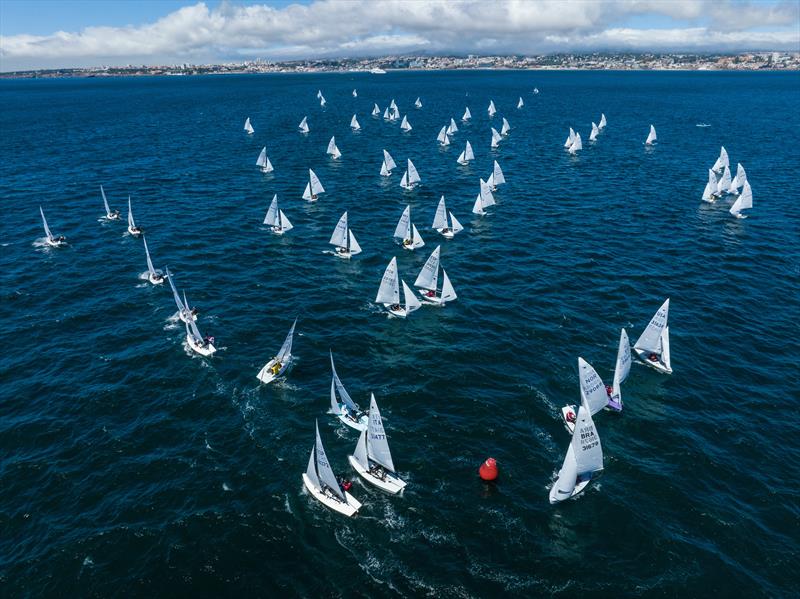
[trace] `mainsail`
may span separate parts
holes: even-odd
[[[390,305],[399,304],[399,283],[396,258],[394,256],[389,263],[383,275],[375,303],[390,304]]]

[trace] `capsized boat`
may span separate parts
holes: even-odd
[[[245,132],[248,134],[252,135],[254,133],[254,129],[251,124],[250,118],[248,117],[245,122],[244,127]]]
[[[433,221],[432,228],[448,239],[452,239],[457,233],[463,230],[461,223],[456,219],[452,213],[447,211],[444,194],[442,195],[439,202]]]
[[[391,171],[397,166],[394,160],[390,154],[384,148],[383,153],[383,160],[380,174],[387,177],[391,175]]]
[[[66,237],[62,235],[57,237],[53,236],[50,230],[41,206],[40,207],[40,212],[42,220],[45,233],[46,233],[45,242],[52,247],[60,247],[66,243]]]
[[[308,133],[309,131],[309,127],[307,122],[307,118],[305,115],[302,120],[298,126],[299,131],[302,133]]]
[[[335,368],[332,352],[330,352],[330,357],[332,373],[331,389],[330,393],[331,397],[331,412],[343,423],[356,430],[363,431],[367,430],[368,420],[368,412],[362,411],[355,401],[350,397],[338,375]],[[337,395],[341,401],[337,400]]]
[[[306,186],[302,198],[308,201],[317,201],[319,194],[324,193],[325,190],[317,176],[312,169],[309,169],[309,181]]]
[[[266,147],[263,147],[258,157],[256,164],[260,168],[263,173],[268,173],[273,172],[274,169],[267,155]]]
[[[110,209],[102,184],[100,188],[105,210],[105,218],[108,220],[117,220],[120,218],[120,214],[118,210],[113,211]]]
[[[144,248],[145,248],[147,264],[148,268],[148,280],[154,285],[163,284],[164,280],[164,277],[161,271],[154,268],[149,251],[146,240],[143,235]]]
[[[411,207],[407,205],[400,217],[393,236],[401,241],[401,244],[404,249],[411,250],[424,246],[425,244],[416,227],[411,221],[410,213]]]
[[[608,405],[609,399],[607,389],[599,375],[589,363],[579,357],[578,361],[579,369],[579,375],[582,403],[590,410],[591,416],[602,410]],[[562,417],[567,430],[571,435],[575,429],[577,414],[576,406],[572,405],[568,405],[562,408]]]
[[[427,303],[434,305],[442,306],[448,302],[453,301],[457,299],[457,295],[444,269],[442,267],[442,286],[439,290],[440,246],[437,246],[423,266],[413,286],[417,287],[423,300]]]
[[[333,472],[325,452],[319,432],[318,423],[315,422],[316,436],[315,444],[311,452],[306,472],[301,475],[305,487],[314,498],[327,507],[339,513],[349,517],[354,516],[362,506],[349,492],[342,487]]]
[[[197,321],[197,310],[189,307],[185,301],[185,296],[183,301],[178,293],[174,283],[172,275],[170,272],[168,267],[165,268],[167,278],[169,282],[174,298],[178,310],[177,314],[181,321],[186,322],[189,320]]]
[[[602,447],[591,414],[583,396],[582,403],[577,415],[577,420],[574,432],[557,479],[550,490],[549,499],[552,505],[579,495],[586,488],[593,478],[603,470],[603,456]]]
[[[403,305],[400,304],[399,295],[399,286],[400,282],[397,270],[397,262],[395,257],[393,257],[387,267],[382,278],[378,293],[375,302],[383,304],[387,311],[392,315],[403,318],[412,312],[420,308],[421,304],[414,294],[404,281],[402,281],[404,301]]]
[[[186,337],[187,345],[195,352],[206,357],[213,355],[217,350],[214,344],[215,340],[213,336],[202,336],[194,319],[188,319],[184,321],[186,332]]]
[[[292,359],[292,347],[293,337],[297,320],[296,318],[278,354],[267,362],[257,375],[257,377],[262,383],[267,384],[287,372],[291,365]]]
[[[131,202],[130,196],[129,195],[128,204],[128,225],[127,229],[129,234],[137,237],[143,233],[142,229],[138,227],[135,223],[134,218],[132,213]]]
[[[329,142],[326,152],[329,155],[334,159],[338,159],[341,157],[341,153],[337,146],[335,142],[335,136],[332,136]]]
[[[729,211],[732,215],[739,219],[747,218],[747,215],[743,214],[742,210],[748,209],[752,208],[752,191],[749,182],[745,179],[741,194],[739,196],[731,207]]]
[[[407,190],[411,190],[420,184],[421,179],[416,168],[410,159],[407,159],[407,169],[404,173],[400,183],[400,186]]]
[[[348,226],[348,214],[346,210],[340,218],[334,231],[330,239],[329,243],[335,246],[335,255],[343,259],[349,259],[353,256],[363,252],[353,233]]]
[[[473,206],[472,212],[475,214],[482,215],[486,214],[485,209],[496,204],[490,188],[486,182],[482,179],[480,179],[480,191]]]
[[[277,194],[274,194],[273,198],[264,219],[263,224],[270,226],[273,233],[278,235],[282,235],[293,228],[292,224],[286,216],[279,206]]]
[[[652,318],[648,325],[634,345],[634,351],[642,362],[660,372],[667,374],[672,374],[671,362],[668,319],[669,305],[669,298],[666,300]]]
[[[388,441],[374,394],[371,393],[369,415],[369,421],[367,429],[362,431],[353,455],[348,456],[350,464],[363,479],[384,491],[394,494],[401,492],[406,486],[406,482],[401,479],[396,473],[388,443]]]
[[[469,141],[467,141],[464,150],[458,155],[457,162],[461,165],[467,165],[471,161],[475,159],[473,149]]]
[[[354,114],[351,120],[350,125],[350,126],[353,131],[357,131],[361,129],[361,127],[359,123],[355,114]]]
[[[653,125],[651,123],[649,133],[645,142],[645,145],[652,145],[656,143],[657,141],[657,136],[656,131]]]

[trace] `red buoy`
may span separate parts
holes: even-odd
[[[490,457],[479,467],[479,475],[482,480],[487,481],[494,481],[498,476],[499,472],[496,460]]]

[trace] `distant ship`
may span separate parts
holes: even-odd
[[[386,71],[380,68],[374,68],[369,71],[372,74],[380,75],[382,74],[386,74]]]

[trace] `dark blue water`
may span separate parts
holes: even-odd
[[[0,320],[5,348],[0,359],[0,595],[327,596],[636,596],[779,596],[800,582],[795,560],[800,534],[798,379],[800,212],[797,193],[800,78],[794,73],[690,73],[472,72],[24,81],[0,82]],[[626,412],[595,417],[605,453],[605,474],[578,500],[550,507],[547,492],[569,441],[560,421],[560,406],[578,401],[577,356],[585,357],[609,383],[621,326],[635,339],[666,296],[671,298],[672,377],[635,364],[624,386]],[[352,474],[346,460],[358,437],[327,415],[330,347],[349,392],[363,405],[374,390],[386,421],[395,463],[409,485],[403,497],[389,497],[357,481],[353,492],[366,506],[352,521],[324,509],[301,489],[316,417],[336,472]],[[440,194],[467,229],[442,247],[442,261],[460,297],[444,309],[422,308],[407,320],[387,319],[372,303],[384,268],[393,254],[409,284],[439,240],[429,228]],[[187,354],[168,287],[155,288],[138,279],[146,267],[141,242],[124,235],[124,223],[103,223],[99,184],[122,212],[129,193],[158,267],[168,265],[201,313],[199,324],[223,348],[210,360]],[[756,204],[747,220],[732,219],[726,202],[705,206],[699,197],[722,144],[746,168]],[[286,382],[260,388],[254,375],[277,350],[294,316],[299,317],[295,367]],[[378,175],[383,147],[418,166],[424,185],[412,194]],[[348,264],[322,252],[343,210],[365,252]],[[508,178],[489,217],[473,219],[471,205],[495,157]],[[428,245],[419,252],[402,252],[390,237],[406,202]],[[296,228],[281,239],[270,235],[260,223],[274,192]],[[368,115],[374,101],[383,108],[393,97],[415,127],[409,134]],[[514,129],[498,150],[490,153],[489,98]],[[459,119],[467,104],[475,117],[443,151],[435,135],[451,116]],[[41,203],[55,233],[68,235],[70,246],[56,251],[39,247]],[[328,192],[313,206],[300,200],[309,166],[318,173]],[[478,465],[490,454],[501,463],[500,484],[488,488],[475,476]],[[583,134],[585,149],[572,159],[561,147],[570,125]],[[276,171],[265,177],[253,164],[265,144]],[[465,169],[454,161],[468,138],[478,159]],[[595,145],[585,140],[603,111],[610,123]],[[333,133],[344,156],[334,164],[324,153]],[[651,151],[642,146],[652,122],[660,141]],[[306,114],[312,131],[304,138],[295,129]],[[364,129],[352,134],[347,124],[355,111]],[[241,129],[248,115],[257,132],[248,138]],[[322,88],[329,105],[320,110],[316,90]]]

